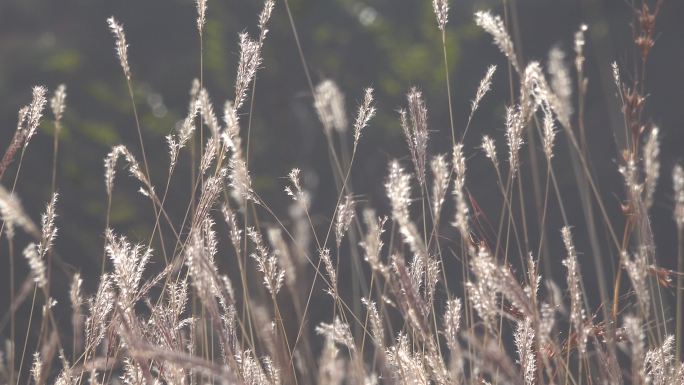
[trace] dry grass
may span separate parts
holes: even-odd
[[[15,191],[24,153],[40,122],[47,100],[45,88],[35,86],[31,103],[20,110],[17,130],[0,163],[0,179],[15,158],[19,158],[14,183],[0,189],[0,214],[10,262],[9,338],[0,357],[0,383],[110,384],[340,384],[344,383],[451,384],[684,384],[684,367],[681,363],[682,319],[682,276],[657,266],[649,213],[660,171],[658,131],[645,116],[645,65],[654,42],[655,24],[663,1],[636,9],[633,41],[639,60],[632,84],[623,83],[616,63],[613,72],[625,124],[624,147],[619,149],[619,171],[624,177],[621,218],[610,218],[592,169],[584,126],[586,25],[575,34],[574,66],[568,65],[565,52],[553,47],[546,68],[537,62],[522,63],[504,19],[487,11],[476,12],[474,19],[508,59],[511,100],[506,111],[504,137],[482,136],[481,148],[467,148],[463,143],[478,110],[490,89],[497,90],[491,65],[473,96],[467,121],[455,123],[447,70],[446,75],[453,153],[430,156],[428,107],[418,87],[409,88],[406,109],[401,109],[396,124],[404,129],[410,163],[392,159],[384,185],[391,210],[384,217],[357,199],[348,182],[364,129],[372,129],[375,108],[372,88],[364,90],[356,118],[348,119],[342,92],[331,79],[314,86],[309,77],[311,96],[330,150],[331,170],[338,182],[336,196],[317,197],[335,207],[327,224],[311,221],[310,194],[297,169],[292,170],[283,189],[292,200],[291,218],[279,218],[253,187],[248,160],[250,131],[242,120],[252,111],[256,79],[275,1],[267,0],[258,19],[259,39],[241,33],[234,100],[225,102],[223,122],[216,115],[200,74],[192,89],[188,113],[179,130],[168,136],[169,168],[164,190],[153,187],[141,134],[138,163],[134,150],[119,144],[105,157],[105,188],[110,211],[118,160],[136,181],[154,209],[152,235],[138,243],[105,228],[101,277],[74,275],[67,303],[55,304],[50,289],[52,246],[57,239],[60,210],[53,177],[53,196],[38,227],[25,213]],[[559,136],[568,144],[585,222],[570,223],[553,162]],[[493,167],[488,177],[500,194],[500,216],[487,219],[468,190],[468,163],[480,156]],[[189,149],[195,170],[189,188],[192,194],[182,223],[173,223],[165,209],[167,193],[182,153]],[[107,20],[130,95],[137,129],[140,134],[124,27],[112,17]],[[679,246],[679,270],[684,266],[684,171],[677,165],[673,173]],[[22,250],[32,274],[23,286],[17,286],[14,235],[19,230],[36,239]],[[331,304],[327,322],[311,326],[312,296],[322,286]],[[444,0],[433,0],[434,12],[446,54],[449,3]],[[542,205],[526,208],[522,185],[532,175],[539,182]],[[25,301],[31,301],[29,324],[40,328],[17,336],[15,310]],[[219,237],[226,237],[231,266],[238,270],[232,280],[217,265]],[[61,85],[50,102],[56,128],[60,126],[67,99],[66,88]],[[677,275],[677,310],[672,321],[663,289]],[[611,279],[602,271],[601,249],[620,256]],[[54,315],[57,306],[71,314],[72,330],[59,330]],[[197,0],[199,56],[208,3]],[[585,283],[598,279],[601,306],[591,306]],[[568,278],[557,283],[544,278],[561,260]],[[340,157],[335,143],[342,137],[354,138],[350,156]],[[591,239],[592,250],[576,250],[572,233]],[[546,223],[552,210],[562,217],[564,226],[556,229]],[[597,276],[583,276],[581,266],[594,260]],[[96,293],[83,293],[82,281],[99,282]],[[360,282],[351,294],[339,286],[351,280]],[[355,265],[354,275],[339,268],[344,259]],[[218,216],[227,223],[227,234],[216,232]],[[299,46],[293,15],[286,0],[288,18]],[[162,265],[161,272],[151,273],[150,260]],[[564,249],[553,249],[551,239],[563,240]],[[308,78],[307,61],[299,45],[300,57]],[[53,176],[59,141],[54,142]],[[162,250],[151,250],[157,236]]]

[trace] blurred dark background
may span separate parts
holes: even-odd
[[[67,272],[83,271],[86,290],[93,291],[100,268],[107,201],[103,178],[103,159],[113,144],[124,143],[139,156],[138,141],[127,90],[105,20],[113,14],[125,25],[136,101],[139,110],[154,183],[160,191],[166,182],[168,158],[164,136],[173,131],[186,112],[191,81],[199,75],[199,48],[194,1],[188,0],[41,0],[1,0],[0,13],[0,147],[5,148],[16,127],[17,109],[30,101],[31,85],[44,84],[52,92],[60,82],[67,85],[67,106],[60,143],[58,173],[59,205],[57,250]],[[414,84],[423,90],[429,113],[430,153],[449,153],[451,141],[440,37],[430,0],[290,0],[290,4],[314,82],[327,78],[334,79],[346,95],[346,108],[351,120],[367,86],[374,86],[379,113],[362,136],[351,181],[358,200],[388,214],[383,185],[389,159],[400,158],[410,167],[396,109],[405,105],[405,92]],[[313,198],[314,222],[326,223],[335,203],[335,190],[322,128],[316,116],[283,1],[277,0],[258,76],[250,146],[250,166],[256,189],[275,211],[286,218],[290,201],[282,191],[288,171],[299,166]],[[589,25],[586,68],[589,79],[586,122],[592,159],[605,202],[616,226],[622,226],[619,204],[623,193],[613,133],[622,123],[609,66],[614,59],[623,67],[623,79],[629,82],[634,58],[631,40],[632,7],[629,1],[613,0],[510,0],[517,27],[515,39],[524,61],[538,60],[545,65],[549,48],[558,44],[573,59],[573,36],[581,22]],[[478,148],[483,134],[492,135],[497,141],[500,154],[504,158],[504,113],[509,94],[507,65],[489,37],[473,24],[473,11],[487,9],[502,15],[502,1],[451,1],[447,38],[456,130],[462,131],[476,87],[490,64],[498,64],[493,90],[483,101],[466,140],[466,153],[469,158],[468,189],[491,220],[496,223],[501,202],[493,171]],[[673,164],[682,158],[684,111],[684,1],[667,0],[657,24],[657,41],[648,64],[647,115],[662,131],[661,173],[652,214],[660,265],[674,269],[676,248],[670,175]],[[262,0],[209,1],[205,36],[204,80],[218,112],[232,95],[238,56],[238,32],[247,31],[254,35]],[[49,113],[38,135],[30,142],[16,189],[28,214],[37,222],[50,195],[53,129]],[[119,170],[112,208],[112,227],[136,241],[148,241],[153,215],[148,199],[137,193],[137,183]],[[565,139],[560,135],[554,162],[575,231],[583,268],[592,274],[593,268]],[[183,153],[173,181],[167,207],[172,218],[180,224],[188,201],[190,173],[187,151]],[[560,232],[550,232],[553,258],[561,260]],[[556,204],[551,203],[548,230],[562,227]],[[1,266],[7,266],[6,239],[0,241]],[[9,188],[16,171],[16,162],[1,182]],[[18,257],[18,277],[24,277],[27,269],[23,258]],[[18,235],[15,248],[22,249],[28,240]],[[455,238],[453,229],[444,224],[445,238]],[[614,274],[615,264],[606,259],[607,274]],[[56,285],[66,287],[69,275],[65,274]],[[563,280],[564,269],[557,268],[555,279]],[[7,309],[7,295],[2,295],[0,308]]]

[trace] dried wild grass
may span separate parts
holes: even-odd
[[[637,71],[633,85],[623,83],[617,63],[611,67],[625,123],[617,170],[623,175],[622,218],[611,218],[591,167],[584,110],[587,27],[582,25],[574,37],[574,59],[557,47],[551,48],[545,70],[539,62],[526,63],[514,46],[508,24],[488,10],[475,12],[475,23],[490,36],[515,72],[502,135],[483,135],[476,154],[465,137],[486,94],[495,88],[495,66],[489,66],[470,103],[470,112],[457,140],[446,52],[449,1],[431,1],[443,44],[452,144],[452,154],[430,155],[427,101],[417,87],[411,87],[396,125],[402,128],[410,161],[390,160],[384,185],[389,213],[374,210],[349,183],[356,152],[377,111],[372,88],[366,88],[354,119],[349,121],[342,89],[329,78],[314,87],[287,0],[285,5],[311,91],[314,109],[327,140],[333,174],[339,183],[336,196],[314,197],[307,189],[309,171],[294,167],[287,176],[283,192],[292,199],[289,218],[283,217],[259,196],[259,185],[252,182],[249,160],[250,124],[242,131],[240,119],[252,116],[256,81],[275,0],[266,0],[257,20],[258,40],[241,32],[233,99],[225,102],[221,120],[200,75],[190,89],[188,109],[178,129],[166,137],[169,165],[165,191],[157,196],[149,170],[133,94],[127,42],[122,25],[112,16],[107,21],[129,91],[139,137],[142,162],[123,144],[113,146],[104,159],[104,180],[108,203],[102,275],[69,274],[68,305],[56,302],[53,268],[57,239],[57,195],[53,170],[52,197],[37,227],[14,192],[29,139],[37,133],[47,101],[45,87],[33,87],[32,103],[20,109],[17,127],[0,163],[0,180],[21,150],[12,188],[0,187],[0,216],[10,255],[10,313],[32,298],[26,335],[18,335],[15,314],[10,314],[10,337],[0,356],[0,383],[62,384],[316,384],[569,384],[602,383],[661,384],[684,383],[684,367],[681,362],[684,297],[684,170],[678,165],[673,168],[674,216],[679,238],[678,275],[659,266],[648,210],[661,200],[657,187],[661,173],[660,132],[645,115],[645,77]],[[118,164],[120,160],[153,205],[155,220],[151,238],[138,241],[135,235],[115,235],[109,220]],[[171,177],[187,150],[195,167],[185,220],[176,224],[166,212]],[[586,220],[571,224],[554,160],[559,154],[558,138],[566,142]],[[655,24],[663,2],[645,3],[635,10],[635,46],[642,71],[654,42]],[[468,187],[488,178],[470,175],[473,162],[492,162],[501,196],[499,217],[492,216]],[[22,288],[15,284],[14,248],[19,230],[35,239],[22,249],[30,274]],[[56,168],[59,128],[66,116],[66,87],[58,86],[50,100],[56,131],[53,164]],[[588,277],[589,257],[603,267],[600,251],[620,256],[612,282],[601,270]],[[532,181],[545,186],[541,204],[529,208],[522,185]],[[207,20],[207,0],[195,1],[200,47]],[[601,287],[613,287],[613,301],[603,292],[600,305],[586,290],[596,278]],[[675,318],[671,320],[665,287],[677,276]],[[556,283],[538,267],[564,264],[565,280]],[[508,178],[497,154],[496,140],[507,141]],[[337,156],[337,139],[352,138],[351,157]],[[330,203],[333,213],[310,213],[313,198]],[[71,327],[63,331],[55,310],[68,312]],[[558,214],[565,224],[558,233],[547,218]],[[546,175],[538,175],[537,154],[545,156]],[[579,251],[588,237],[594,256]],[[327,319],[312,325],[314,311]],[[443,217],[449,217],[453,227],[440,226]],[[98,284],[95,293],[87,294],[88,284]],[[214,223],[219,211],[225,224]]]

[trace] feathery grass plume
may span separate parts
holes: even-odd
[[[535,340],[535,331],[530,318],[526,317],[517,323],[514,335],[514,339],[519,359],[519,363],[521,367],[525,385],[531,385],[535,384],[536,364],[536,354],[533,347]]]
[[[648,278],[649,271],[648,252],[644,246],[634,253],[634,259],[630,258],[628,251],[623,253],[622,259],[624,267],[627,272],[633,287],[635,291],[640,310],[642,311],[643,319],[648,319],[650,307],[651,299],[649,295]]]
[[[25,122],[29,107],[24,105],[18,112],[17,126],[9,145],[6,150],[0,162],[0,177],[2,177],[7,169],[13,161],[17,151],[21,148],[24,143],[26,132],[23,127],[24,122]]]
[[[57,234],[57,228],[55,225],[56,211],[56,205],[58,194],[54,193],[51,200],[47,205],[45,212],[41,217],[41,238],[39,244],[31,243],[24,249],[23,254],[29,264],[34,280],[39,287],[46,289],[48,284],[46,276],[46,268],[44,263],[44,259],[47,253],[52,247],[55,238]]]
[[[470,268],[476,279],[475,281],[468,281],[466,285],[468,296],[475,310],[488,329],[493,330],[498,310],[498,301],[497,294],[499,290],[495,272],[496,268],[488,249],[484,246],[480,246],[475,257],[471,259],[471,264]]]
[[[123,383],[127,385],[146,385],[147,383],[143,370],[137,362],[133,358],[129,357],[125,357],[123,363],[124,373],[120,378]]]
[[[614,60],[611,64],[611,69],[614,83],[618,92],[621,92],[622,87],[622,83],[620,74],[620,70],[618,64]]]
[[[653,205],[653,198],[657,185],[660,169],[660,162],[658,158],[660,153],[659,132],[659,128],[654,126],[649,133],[646,141],[643,146],[643,168],[645,177],[644,179],[645,201],[646,207],[649,208]]]
[[[364,258],[369,264],[373,270],[379,272],[384,275],[387,268],[380,259],[381,251],[383,246],[382,235],[387,218],[388,217],[377,217],[373,209],[364,209],[363,215],[367,230],[363,240],[360,245],[364,250]]]
[[[477,89],[475,97],[471,102],[471,107],[470,120],[478,108],[481,101],[491,88],[493,76],[496,70],[496,65],[490,65],[487,70],[486,74],[481,80]]]
[[[553,337],[552,333],[556,325],[556,314],[560,306],[555,306],[552,304],[546,302],[542,302],[540,306],[539,315],[540,319],[539,324],[539,329],[537,333],[539,336],[542,346],[549,346],[549,349],[554,349],[553,345]],[[548,359],[544,357],[542,359],[545,363]]]
[[[672,175],[674,196],[675,205],[674,210],[674,216],[675,220],[680,227],[684,226],[684,168],[679,164],[674,166]]]
[[[586,43],[586,39],[585,34],[589,27],[585,24],[581,24],[579,29],[576,32],[574,38],[574,48],[576,56],[575,61],[575,65],[578,72],[581,72],[583,69],[583,65],[585,60],[584,53],[584,47]]]
[[[561,231],[563,240],[567,254],[566,258],[562,262],[568,271],[567,276],[567,283],[570,294],[571,305],[570,314],[570,321],[577,335],[577,344],[580,354],[585,355],[587,351],[586,347],[588,335],[585,325],[586,317],[582,295],[581,282],[581,273],[580,273],[576,250],[574,244],[571,231],[568,226],[564,226]]]
[[[619,166],[619,171],[623,177],[627,193],[629,194],[628,199],[636,203],[641,201],[641,194],[643,190],[643,184],[639,182],[638,178],[639,174],[635,160],[633,156],[630,156],[628,160],[624,164]]]
[[[229,234],[231,242],[236,251],[239,251],[241,248],[241,241],[242,231],[238,223],[235,213],[227,203],[224,203],[221,207],[221,209],[224,219],[228,226],[229,230]]]
[[[252,184],[246,162],[243,160],[232,157],[229,161],[229,174],[230,186],[233,190],[234,196],[237,199],[251,200],[256,203],[259,202],[252,188]]]
[[[148,248],[144,250],[141,244],[134,245],[130,244],[124,236],[117,237],[110,228],[105,231],[106,245],[106,251],[113,264],[114,269],[113,280],[119,290],[119,300],[123,309],[126,310],[133,305],[138,292],[143,272],[152,254],[152,250]]]
[[[104,162],[105,168],[105,184],[108,196],[111,196],[114,184],[114,181],[116,173],[116,165],[119,158],[124,155],[125,151],[125,147],[122,145],[113,146],[112,149],[105,158]]]
[[[463,154],[463,146],[460,142],[454,146],[452,155],[453,159],[452,167],[455,175],[454,180],[454,188],[453,192],[456,206],[455,215],[455,219],[452,224],[458,229],[464,241],[468,241],[470,232],[469,227],[469,210],[466,199],[464,190],[465,184],[465,173],[466,171],[465,158]]]
[[[319,255],[324,264],[325,269],[329,277],[330,281],[330,287],[327,292],[336,299],[337,292],[336,294],[337,286],[337,275],[335,267],[333,264],[329,249],[326,248],[319,250]]]
[[[542,135],[542,145],[545,156],[549,164],[553,155],[553,147],[557,130],[555,126],[553,115],[549,108],[542,108],[544,115]]]
[[[266,383],[270,385],[279,385],[282,383],[280,373],[280,369],[275,365],[270,357],[267,356],[262,358],[266,380]]]
[[[430,164],[433,176],[432,197],[432,203],[433,219],[435,223],[439,223],[439,218],[446,193],[449,183],[450,172],[449,169],[450,165],[444,154],[440,154],[433,157]]]
[[[539,68],[537,62],[531,62],[525,69],[525,73],[521,75],[519,97],[518,104],[516,106],[520,114],[520,120],[523,124],[529,120],[536,112],[541,102],[548,100],[545,98],[542,99],[542,93],[539,86]]]
[[[39,352],[35,352],[33,355],[33,363],[31,369],[31,375],[34,381],[37,385],[43,384],[43,379],[44,381],[43,375],[44,363]]]
[[[263,273],[264,277],[263,282],[267,289],[274,298],[277,295],[284,281],[285,273],[279,264],[276,256],[266,246],[260,233],[253,227],[247,227],[247,234],[254,244],[255,248],[255,252],[250,255],[257,263],[258,270]]]
[[[533,61],[526,66],[523,81],[521,86],[520,107],[523,125],[531,119],[532,115],[536,112],[538,108],[555,109],[563,109],[560,107],[555,107],[559,104],[556,99],[547,82],[539,62]]]
[[[429,312],[427,305],[420,295],[420,288],[416,284],[411,273],[407,268],[402,256],[395,254],[391,256],[390,280],[389,281],[391,289],[397,301],[397,304],[404,318],[411,326],[415,331],[417,337],[422,341],[429,344],[432,342],[427,319]]]
[[[439,28],[442,31],[444,31],[448,20],[448,15],[449,7],[448,0],[433,0],[433,9],[435,13]]]
[[[185,327],[192,326],[196,319],[191,316],[189,317],[184,316],[188,299],[188,290],[187,279],[183,279],[177,282],[172,282],[166,285],[162,294],[165,297],[154,306],[151,312],[150,319],[152,330],[150,331],[152,342],[165,348],[171,350],[183,350],[184,339],[182,335]],[[184,370],[174,365],[169,365],[169,367],[164,369],[168,372],[165,376],[181,377],[185,376]],[[171,383],[184,382],[181,380],[171,381]]]
[[[427,274],[427,261],[426,261],[428,257],[424,257],[418,254],[414,254],[412,259],[409,265],[409,271],[412,284],[417,288],[418,292],[423,285],[423,281]]]
[[[231,159],[242,159],[242,153],[240,132],[239,119],[237,112],[234,105],[231,101],[227,101],[224,105],[224,115],[223,119],[226,126],[224,131],[221,135],[222,140],[225,142],[226,146],[232,150]]]
[[[165,137],[169,149],[170,163],[169,170],[174,170],[180,150],[185,147],[195,130],[195,119],[200,109],[200,105],[196,100],[191,103],[191,108],[188,114],[180,126],[176,135],[170,134]]]
[[[210,216],[210,212],[224,188],[225,181],[227,172],[225,168],[223,168],[218,171],[217,175],[207,178],[202,187],[202,193],[195,209],[195,213],[193,218],[191,231],[201,224],[205,225]]]
[[[539,274],[537,264],[535,263],[535,259],[532,253],[533,252],[529,252],[527,260],[526,284],[524,288],[525,293],[529,299],[535,303],[539,302],[538,294],[541,281],[541,275]]]
[[[348,231],[355,214],[355,203],[350,195],[346,195],[344,202],[339,204],[337,210],[337,214],[335,222],[335,231],[337,247],[339,248],[341,244],[342,240],[344,236]]]
[[[486,157],[490,159],[497,170],[499,165],[496,151],[496,147],[494,139],[487,135],[482,136],[482,143],[481,148],[485,153]]]
[[[294,201],[299,202],[307,206],[309,198],[307,192],[302,188],[301,181],[301,176],[300,178],[301,170],[298,168],[293,168],[288,175],[288,178],[291,183],[291,186],[286,186],[284,189],[285,193],[293,199]]]
[[[24,138],[25,140],[26,129],[24,128],[24,124],[29,113],[29,107],[31,106],[27,105],[22,107],[18,110],[17,126],[16,127],[15,138],[13,138],[13,142],[17,136],[16,134],[22,134],[18,137],[20,138],[19,143],[22,144]],[[34,86],[34,90],[35,88],[37,86]]]
[[[408,221],[410,217],[409,206],[411,202],[411,197],[410,174],[406,173],[397,160],[390,162],[390,170],[387,182],[385,186],[387,191],[387,195],[390,200],[392,211],[392,217],[396,222]]]
[[[179,282],[169,284],[166,289],[168,300],[166,307],[174,319],[177,320],[177,325],[180,325],[182,314],[184,312],[188,299],[188,289],[187,280],[182,280]]]
[[[470,261],[470,269],[476,278],[476,282],[468,282],[466,286],[469,296],[476,310],[487,326],[491,328],[493,324],[489,324],[499,312],[498,297],[506,299],[514,308],[524,316],[532,318],[536,313],[533,297],[536,293],[536,286],[523,288],[511,271],[509,266],[497,264],[486,245],[481,244],[477,252]],[[533,283],[537,282],[536,278]]]
[[[632,376],[631,380],[633,384],[640,385],[647,383],[645,367],[645,360],[646,348],[644,340],[645,336],[641,323],[637,317],[627,316],[625,318],[623,327],[630,345],[631,364]]]
[[[188,268],[188,273],[195,291],[202,304],[210,313],[212,317],[218,317],[218,310],[215,299],[217,297],[221,298],[220,285],[218,281],[218,274],[214,259],[217,252],[217,244],[216,235],[212,228],[214,222],[207,218],[201,225],[192,232],[185,250],[185,261]]]
[[[200,166],[199,170],[201,174],[205,174],[217,156],[223,157],[225,148],[218,149],[218,145],[224,146],[223,142],[219,143],[220,142],[216,136],[216,139],[207,141],[205,147],[202,157],[200,161]],[[217,159],[217,163],[220,164],[223,159]]]
[[[126,38],[123,27],[112,15],[111,17],[107,19],[107,23],[115,39],[115,44],[116,52],[118,57],[125,76],[127,80],[131,80],[131,73],[128,61],[128,52],[127,54],[128,45],[126,41]]]
[[[331,324],[321,323],[315,329],[316,333],[325,337],[340,345],[344,346],[351,351],[355,351],[356,349],[349,325],[336,317]]]
[[[254,353],[250,350],[236,353],[236,360],[239,365],[239,370],[244,384],[255,385],[259,384],[274,385],[278,385],[280,381],[279,371],[274,367],[270,359],[264,359],[264,365],[267,369],[265,371],[258,359],[254,357]]]
[[[56,211],[56,205],[59,194],[54,192],[52,198],[47,205],[45,213],[41,217],[41,230],[42,236],[38,251],[41,257],[44,257],[52,246],[57,233],[57,229],[55,225]]]
[[[465,158],[463,154],[463,143],[457,143],[454,147],[452,152],[453,164],[453,170],[455,175],[454,179],[455,183],[457,189],[462,189],[465,185],[465,177],[466,169]]]
[[[506,137],[509,150],[509,156],[510,172],[512,176],[515,176],[519,166],[519,152],[524,142],[522,136],[523,134],[524,124],[521,111],[519,106],[507,107],[506,120]]]
[[[196,6],[198,15],[197,20],[197,28],[200,35],[202,34],[204,26],[206,23],[207,0],[196,0]]]
[[[210,96],[206,89],[202,88],[199,92],[198,96],[198,100],[199,112],[202,117],[204,122],[211,131],[213,137],[218,137],[221,130],[221,128],[217,118],[214,112],[213,104],[212,104]]]
[[[317,85],[315,89],[314,100],[314,106],[326,132],[331,133],[333,129],[340,133],[346,131],[348,123],[346,113],[344,95],[333,80],[327,79]]]
[[[60,348],[59,357],[62,364],[62,369],[55,381],[55,385],[77,385],[77,378],[75,378],[74,373],[70,364],[65,357],[64,351]]]
[[[559,116],[559,120],[563,122],[569,122],[573,111],[572,95],[573,91],[572,78],[566,62],[566,54],[560,47],[554,46],[548,53],[547,71],[550,76],[550,87],[558,101],[556,112]]]
[[[426,384],[430,383],[430,376],[426,367],[421,353],[412,353],[411,342],[405,333],[400,333],[394,346],[387,348],[386,355],[390,372],[397,383],[406,384]]]
[[[25,133],[24,148],[26,148],[31,138],[35,133],[40,123],[45,105],[47,104],[46,93],[47,95],[47,89],[42,86],[35,86],[32,90],[32,101],[29,105],[25,118],[26,124],[24,128]]]
[[[32,90],[32,100],[30,104],[21,108],[18,113],[17,127],[9,145],[6,150],[0,162],[0,178],[11,164],[17,152],[20,148],[26,149],[29,143],[30,139],[35,133],[40,122],[45,104],[47,103],[46,97],[47,89],[42,86],[34,86]]]
[[[452,355],[457,354],[460,350],[460,346],[458,340],[458,334],[460,330],[461,322],[461,316],[462,304],[461,299],[455,298],[447,301],[443,317],[444,333],[445,338]]]
[[[443,331],[450,354],[449,359],[448,372],[446,376],[449,380],[449,383],[462,383],[464,375],[463,366],[464,358],[461,351],[461,347],[458,338],[461,327],[461,320],[462,302],[458,297],[447,301],[445,310],[443,316]]]
[[[0,185],[0,217],[4,223],[5,228],[5,232],[8,238],[13,238],[16,225],[31,234],[39,234],[39,231],[35,225],[25,212],[18,197],[13,193],[8,192],[4,187]]]
[[[373,340],[378,350],[384,352],[385,347],[385,343],[384,339],[385,333],[382,319],[378,311],[377,306],[375,302],[371,300],[366,298],[362,298],[361,301],[363,305],[367,308],[368,313],[368,317],[370,321],[371,331],[373,338]]]
[[[81,278],[80,273],[74,273],[70,287],[69,295],[72,307],[75,311],[82,305],[83,301],[81,294],[81,286],[83,281]]]
[[[243,103],[246,97],[246,93],[250,83],[251,83],[261,62],[261,45],[258,41],[252,40],[246,33],[242,33],[239,35],[240,55],[236,77],[235,90],[235,110],[239,110]]]
[[[415,225],[410,218],[409,206],[411,202],[411,190],[410,181],[411,177],[401,166],[398,161],[395,160],[390,163],[390,170],[388,179],[385,185],[387,195],[390,200],[392,211],[392,219],[399,224],[399,229],[405,242],[409,245],[413,253],[422,257],[427,257],[427,251],[421,235]]]
[[[112,146],[112,149],[105,159],[105,183],[108,195],[111,196],[115,174],[115,168],[119,157],[123,157],[126,160],[129,172],[133,177],[143,184],[140,190],[143,195],[150,196],[154,196],[154,189],[150,182],[142,171],[138,162],[130,151],[123,145]]]
[[[475,23],[492,36],[494,43],[507,58],[516,71],[519,73],[521,72],[516,55],[513,43],[500,16],[491,14],[490,11],[479,11],[475,13]]]
[[[408,118],[404,109],[400,111],[401,126],[404,132],[419,183],[422,188],[425,184],[426,157],[428,138],[429,137],[427,119],[427,109],[422,98],[422,92],[415,87],[412,87],[407,94],[408,110]]]
[[[97,291],[94,297],[89,300],[89,316],[86,321],[86,346],[90,349],[95,350],[100,343],[104,338],[108,326],[107,321],[109,315],[113,309],[116,296],[112,288],[112,283],[110,275],[106,274],[101,277]]]
[[[188,93],[189,97],[188,106],[188,115],[194,115],[198,113],[200,108],[199,101],[199,94],[202,88],[199,79],[194,78],[191,83],[190,89]],[[190,125],[185,125],[180,129],[181,133],[185,130],[187,130],[186,126],[190,127]],[[194,131],[194,121],[191,129]],[[185,119],[189,119],[187,115]]]
[[[375,106],[373,104],[373,88],[366,88],[364,91],[364,99],[362,105],[359,107],[356,119],[354,123],[354,148],[356,148],[360,139],[362,131],[368,124],[375,114],[376,110]]]
[[[433,303],[436,286],[439,280],[441,270],[440,269],[440,263],[438,259],[433,256],[428,256],[425,260],[426,264],[425,269],[425,280],[424,295],[425,301],[430,308]]]
[[[150,197],[154,195],[154,189],[147,177],[143,172],[141,168],[139,163],[131,152],[124,146],[120,146],[120,151],[127,163],[129,174],[142,183],[140,191],[142,194]]]
[[[290,252],[290,249],[283,236],[282,230],[278,227],[268,228],[267,236],[272,247],[285,274],[285,282],[292,287],[296,282],[297,275],[295,262]]]
[[[267,27],[268,21],[269,21],[275,4],[275,0],[266,0],[263,7],[258,19],[258,25],[260,32],[260,41],[264,40],[268,31]]]
[[[645,360],[645,364],[647,368],[647,374],[653,385],[664,385],[680,383],[684,380],[684,368],[681,362],[677,362],[674,355],[674,335],[669,335],[660,347],[650,350],[646,353]]]
[[[60,84],[55,91],[50,101],[51,110],[56,121],[61,122],[65,108],[65,102],[67,94],[66,93],[66,87],[64,84]]]
[[[47,288],[46,268],[45,264],[38,251],[38,247],[35,243],[31,243],[24,249],[23,254],[27,261],[29,265],[33,279],[37,286],[41,288]]]
[[[288,186],[285,190],[288,194],[289,195],[295,197],[295,201],[296,200],[296,196],[300,194],[302,190],[301,187],[300,178],[301,170],[297,168],[293,168],[288,175],[288,177],[292,183],[297,194],[294,193],[292,189]]]

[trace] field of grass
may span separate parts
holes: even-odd
[[[17,127],[0,160],[0,231],[8,246],[0,252],[8,262],[2,294],[8,298],[1,322],[0,384],[461,384],[684,384],[684,366],[681,361],[684,314],[684,170],[681,165],[660,163],[660,133],[648,111],[647,62],[658,37],[657,20],[666,3],[662,0],[636,2],[633,6],[631,61],[611,66],[613,93],[621,108],[623,127],[614,133],[615,174],[621,177],[620,195],[609,201],[594,165],[585,115],[588,80],[585,68],[587,25],[578,26],[571,53],[552,46],[546,61],[523,61],[510,32],[515,26],[506,0],[502,16],[484,9],[474,13],[474,21],[506,59],[506,65],[483,67],[466,116],[454,115],[453,87],[448,60],[449,0],[431,0],[444,57],[434,61],[443,67],[444,95],[449,121],[433,122],[419,85],[406,84],[406,101],[396,112],[396,126],[407,140],[404,155],[387,163],[385,177],[372,182],[384,191],[383,204],[375,207],[350,183],[356,170],[366,167],[356,157],[380,107],[372,88],[360,89],[352,99],[359,105],[348,113],[342,89],[331,78],[314,81],[288,0],[266,0],[255,20],[258,34],[240,33],[233,96],[219,107],[204,88],[205,25],[211,2],[196,0],[197,52],[199,66],[183,121],[166,137],[168,169],[151,169],[134,90],[137,80],[124,26],[115,16],[103,21],[111,31],[137,141],[114,146],[104,157],[104,194],[107,210],[100,254],[92,257],[102,266],[100,276],[73,275],[69,284],[54,282],[53,271],[63,258],[58,253],[60,218],[70,216],[61,210],[57,175],[63,114],[70,108],[67,85],[51,90],[35,85],[30,103],[19,109]],[[287,212],[271,207],[253,180],[250,158],[252,120],[258,95],[269,88],[256,86],[272,16],[288,19],[302,66],[291,70],[305,72],[311,111],[319,118],[335,195],[312,197],[306,163],[275,181],[291,204]],[[33,171],[21,165],[41,124],[54,128],[53,153],[43,155],[45,168],[52,168],[51,195],[39,224],[27,216],[15,188]],[[151,233],[147,238],[110,227],[114,192],[129,177],[148,202]],[[677,244],[656,245],[651,214],[660,177],[673,180],[668,219],[677,233]],[[492,92],[508,95],[499,135],[481,133],[478,116],[494,113],[485,102]],[[181,222],[169,213],[169,197],[182,190],[188,197]],[[429,153],[435,130],[448,130],[450,153]],[[474,179],[490,186],[492,194],[480,196],[468,187]],[[313,200],[326,201],[332,212],[312,212]],[[180,166],[192,168],[191,180],[176,181]],[[658,265],[663,258],[676,259],[677,271]],[[468,172],[475,161],[486,166],[486,174]],[[83,281],[97,283],[97,291],[85,292]],[[575,238],[587,239],[588,250],[578,249]],[[28,244],[19,241],[18,232],[34,239]],[[581,204],[567,204],[570,194]],[[326,321],[312,323],[312,313]]]

